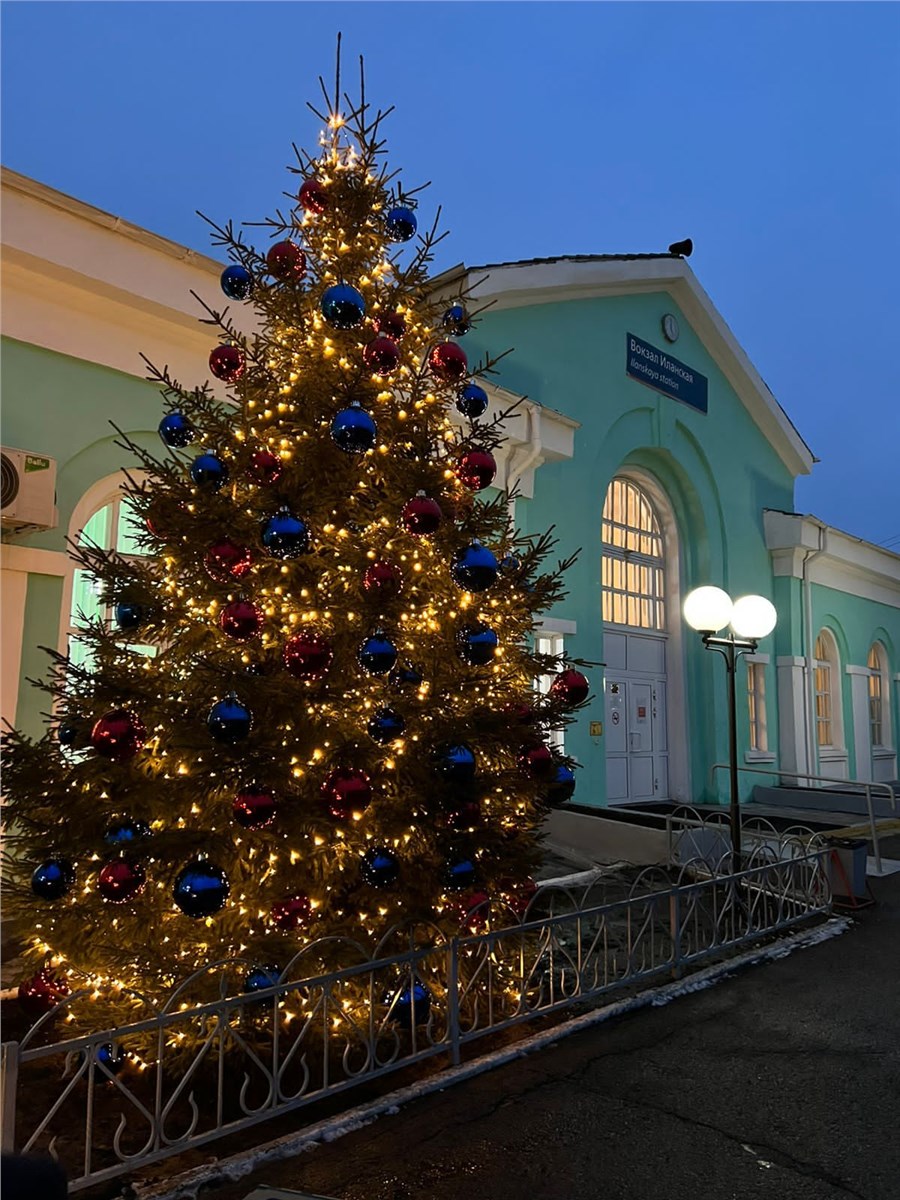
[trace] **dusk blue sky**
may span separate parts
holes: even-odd
[[[354,81],[358,54],[366,55],[368,98],[398,108],[388,125],[390,159],[408,186],[431,179],[422,207],[427,215],[440,201],[450,231],[435,268],[571,253],[658,251],[686,235],[695,239],[692,269],[821,463],[797,487],[797,506],[857,535],[900,548],[900,309],[896,271],[900,246],[900,6],[888,3],[717,4],[473,3],[5,3],[2,7],[2,160],[5,165],[179,242],[210,252],[198,208],[217,218],[258,219],[280,204],[291,141],[313,148],[319,127],[304,102],[318,99],[317,74],[332,76],[336,31],[343,30],[347,81]]]

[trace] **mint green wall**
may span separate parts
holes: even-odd
[[[129,453],[116,446],[112,421],[140,443],[156,451],[160,445],[155,432],[162,414],[161,396],[155,385],[118,371],[4,337],[0,362],[0,381],[3,397],[3,445],[45,454],[57,460],[57,500],[60,521],[56,529],[16,539],[17,544],[63,551],[73,508],[92,484],[129,464]]]
[[[625,466],[639,467],[653,476],[670,500],[678,528],[680,593],[705,583],[719,584],[735,596],[751,591],[776,599],[763,525],[763,508],[793,509],[793,478],[669,295],[658,293],[570,301],[487,312],[465,343],[471,359],[512,347],[515,351],[499,364],[496,382],[581,422],[575,436],[575,460],[544,464],[536,474],[535,497],[517,505],[517,522],[524,533],[556,525],[563,554],[582,546],[582,555],[569,576],[569,597],[554,615],[577,621],[578,633],[566,642],[571,654],[602,662],[600,532],[602,504],[610,479]],[[720,656],[704,650],[697,636],[686,631],[684,664],[692,799],[710,798],[707,780],[711,762],[727,760],[726,676]],[[709,378],[709,412],[705,415],[629,379],[625,373],[626,333],[633,333],[657,346],[665,346],[659,323],[665,312],[676,312],[683,333],[670,352]],[[602,740],[588,737],[588,721],[604,719],[601,670],[594,673],[595,701],[567,731],[567,748],[582,764],[575,801],[587,805],[605,804],[605,758]],[[776,740],[777,716],[774,637],[759,645],[772,659],[766,676],[770,749]],[[745,675],[739,674],[738,710],[741,746],[749,744]],[[763,777],[744,777],[741,790],[746,796]],[[727,783],[722,776],[717,789],[722,796]]]
[[[160,447],[156,430],[162,411],[161,397],[155,385],[124,373],[5,337],[0,344],[0,385],[3,397],[3,445],[45,454],[57,459],[57,502],[60,521],[55,529],[15,538],[15,544],[64,552],[74,507],[92,485],[129,464],[129,454],[114,444],[117,436],[109,423],[111,419],[136,442],[156,451]],[[31,735],[38,735],[44,726],[39,712],[48,708],[48,698],[25,683],[25,677],[45,676],[49,660],[37,646],[57,647],[60,630],[62,577],[30,574],[27,593],[17,725]]]
[[[812,584],[813,638],[824,625],[834,633],[840,657],[844,739],[848,750],[850,778],[860,778],[860,765],[856,761],[854,740],[852,735],[853,725],[850,679],[844,671],[848,665],[865,666],[872,643],[878,640],[884,646],[888,661],[892,745],[895,750],[900,746],[900,715],[898,711],[898,690],[893,677],[900,671],[900,609],[868,599],[851,595],[826,586]]]

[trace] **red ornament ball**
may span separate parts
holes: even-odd
[[[363,586],[366,591],[384,597],[392,597],[397,595],[402,591],[403,577],[399,568],[394,563],[384,560],[378,560],[367,567],[363,579]]]
[[[132,899],[140,893],[146,881],[146,875],[142,866],[126,859],[117,859],[104,865],[98,876],[98,890],[104,899],[112,903],[124,903]]]
[[[379,314],[375,319],[374,325],[377,332],[396,342],[401,341],[406,331],[406,319],[404,315],[396,312]]]
[[[266,486],[276,483],[280,478],[283,472],[283,464],[281,458],[266,449],[259,449],[252,454],[247,474],[257,483]]]
[[[478,491],[490,486],[496,475],[496,462],[493,456],[488,450],[471,449],[462,454],[458,460],[455,469],[457,476],[463,485],[474,491]]]
[[[401,521],[406,531],[415,536],[424,536],[435,532],[442,520],[442,513],[438,504],[423,492],[419,492],[416,496],[409,500],[401,512]]]
[[[456,803],[452,811],[448,813],[447,822],[450,829],[458,833],[466,832],[478,826],[482,823],[483,816],[479,802],[475,800],[468,800]]]
[[[232,815],[235,821],[245,829],[256,830],[268,826],[275,818],[278,805],[275,796],[267,790],[243,790],[233,801]]]
[[[442,342],[433,347],[428,356],[428,365],[433,375],[441,382],[459,382],[468,372],[468,365],[465,351],[457,344],[453,342]]]
[[[139,718],[133,713],[124,709],[118,709],[107,713],[96,722],[91,733],[91,744],[98,754],[117,763],[126,763],[143,747],[146,735],[145,727]]]
[[[306,257],[302,249],[298,245],[288,240],[274,244],[268,251],[266,260],[270,273],[281,281],[294,283],[302,280],[306,272]]]
[[[270,918],[277,927],[285,931],[294,931],[307,923],[311,915],[312,909],[310,898],[306,894],[301,892],[274,904],[270,911]]]
[[[333,657],[333,649],[329,641],[320,634],[311,630],[306,630],[294,636],[286,643],[283,654],[285,665],[289,673],[298,679],[312,681],[322,678],[330,668]]]
[[[396,342],[386,336],[378,336],[365,346],[363,352],[363,359],[366,366],[375,374],[381,376],[388,376],[398,367],[400,360],[400,352]]]
[[[321,787],[321,793],[330,814],[335,820],[346,821],[361,815],[371,802],[371,786],[369,776],[363,771],[350,768],[338,768],[330,772]]]
[[[251,602],[243,600],[229,602],[222,610],[219,623],[222,630],[226,635],[237,641],[247,641],[258,633],[262,620],[262,615],[257,607]]]
[[[252,559],[249,549],[228,539],[224,539],[209,547],[204,557],[204,568],[214,581],[228,583],[244,577],[251,569]]]
[[[513,723],[520,725],[526,725],[530,724],[535,720],[537,715],[533,707],[523,702],[514,702],[507,705],[505,709]]]
[[[452,914],[457,917],[461,928],[468,932],[475,933],[483,932],[488,926],[490,914],[490,897],[484,890],[474,890],[452,899],[447,906]]]
[[[212,373],[217,379],[230,384],[237,382],[244,375],[246,364],[246,358],[244,353],[238,346],[228,345],[220,345],[211,352],[209,359],[209,366]]]
[[[50,1011],[71,993],[67,982],[63,977],[57,976],[48,968],[44,968],[31,978],[20,983],[17,994],[19,1002],[25,1012],[30,1016],[37,1018]]]
[[[524,917],[531,901],[538,891],[536,882],[529,876],[520,881],[503,880],[500,885],[501,894],[509,907],[520,921]]]
[[[311,177],[304,181],[299,191],[298,198],[299,204],[305,211],[319,215],[325,212],[329,205],[329,198],[327,189],[320,179]]]
[[[525,772],[535,779],[545,779],[554,771],[555,763],[551,751],[545,743],[539,743],[522,747],[517,758],[518,766]]]
[[[550,688],[550,696],[567,707],[574,707],[587,699],[590,689],[589,681],[583,673],[575,669],[569,668],[561,672],[555,679]]]

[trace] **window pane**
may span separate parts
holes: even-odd
[[[137,536],[143,527],[143,523],[134,510],[131,498],[126,496],[121,501],[118,506],[118,517],[116,533],[116,550],[123,554],[132,555],[141,555],[147,552],[137,543]]]
[[[74,665],[91,669],[93,666],[92,650],[86,642],[76,636],[72,636],[69,640],[69,657]]]
[[[83,619],[102,618],[105,611],[98,598],[99,582],[94,576],[80,568],[76,568],[74,575],[71,619],[74,625]]]
[[[110,549],[109,531],[110,505],[95,512],[84,527],[80,540],[94,544],[103,549]]]
[[[610,484],[604,502],[602,532],[604,546],[601,578],[603,591],[603,620],[651,629],[665,629],[663,568],[660,564],[663,551],[658,522],[650,500],[637,485],[616,478]],[[608,597],[610,591],[625,595]]]

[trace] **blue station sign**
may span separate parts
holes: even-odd
[[[708,379],[692,368],[674,358],[666,352],[638,338],[634,334],[626,333],[626,375],[669,397],[682,402],[704,413],[708,412]]]

